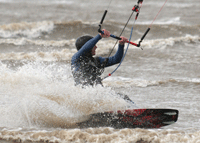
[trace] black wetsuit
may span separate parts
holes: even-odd
[[[106,65],[104,67],[104,63],[106,59],[106,58],[101,57],[97,57],[93,58],[91,54],[91,51],[92,49],[101,38],[102,37],[98,34],[97,36],[93,38],[86,42],[78,52],[73,55],[71,62],[72,73],[75,80],[75,84],[77,85],[79,84],[86,85],[92,85],[102,84],[101,81],[101,75],[103,72],[105,67],[111,66],[120,62],[123,56],[124,50],[124,45],[119,45],[118,49],[115,55],[111,57],[108,58],[107,61]]]

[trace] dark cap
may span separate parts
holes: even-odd
[[[86,36],[82,36],[77,39],[75,43],[75,45],[78,51],[87,41],[88,41],[93,38],[93,37],[89,35],[84,35]]]

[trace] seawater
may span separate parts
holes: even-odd
[[[200,90],[200,68],[199,64],[200,60],[200,21],[199,17],[200,11],[200,3],[196,0],[187,1],[185,0],[169,0],[152,26],[150,31],[142,43],[143,50],[130,45],[126,56],[121,66],[114,74],[103,81],[104,87],[98,86],[94,88],[90,87],[83,89],[78,86],[74,86],[74,81],[71,72],[71,68],[70,61],[72,56],[76,51],[74,44],[76,39],[80,36],[86,34],[97,35],[98,25],[104,12],[104,10],[108,8],[108,12],[104,22],[103,27],[115,35],[119,35],[130,14],[132,8],[138,1],[128,1],[113,0],[109,7],[109,1],[76,0],[72,1],[68,0],[45,0],[41,1],[37,0],[0,0],[0,99],[0,138],[1,142],[159,142],[163,143],[168,142],[182,143],[200,142],[200,112],[199,98]],[[87,120],[89,114],[100,112],[121,110],[130,108],[135,108],[171,108],[179,110],[179,117],[177,123],[169,126],[158,129],[116,129],[108,127],[90,128],[80,129],[75,123]],[[150,0],[143,2],[140,15],[133,28],[132,42],[138,42],[164,3],[164,1],[157,2]],[[106,57],[112,49],[116,41],[111,38],[98,41],[97,48],[97,56],[102,56]],[[119,97],[117,93],[127,94],[135,103],[135,105],[131,105]],[[134,15],[122,36],[129,37],[134,21]],[[117,65],[112,67],[107,68],[102,76],[104,77],[113,71]],[[116,52],[117,46],[112,53]]]

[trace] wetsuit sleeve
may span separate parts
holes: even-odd
[[[121,60],[123,56],[124,52],[124,45],[120,45],[119,43],[118,49],[115,55],[111,57],[109,57],[108,61],[105,67],[108,67],[118,63],[120,63]],[[99,57],[99,60],[101,64],[107,59],[103,57]]]
[[[91,50],[92,50],[92,49],[96,44],[102,37],[98,34],[97,36],[91,39],[85,43],[79,51],[72,56],[72,60],[71,61],[72,65],[75,64],[75,63],[81,56],[85,56],[83,55],[87,53]]]

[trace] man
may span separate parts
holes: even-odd
[[[78,51],[78,52],[73,55],[71,62],[72,73],[75,81],[76,86],[77,85],[81,84],[82,86],[86,86],[91,85],[93,86],[99,84],[103,85],[102,84],[101,79],[101,75],[103,72],[105,67],[107,67],[111,66],[120,62],[123,56],[124,50],[124,44],[127,40],[128,39],[124,37],[120,37],[121,39],[119,42],[118,50],[114,56],[107,58],[109,59],[102,57],[92,57],[96,54],[96,50],[97,48],[96,43],[103,38],[107,38],[110,37],[110,32],[104,29],[102,30],[105,34],[99,33],[96,37],[88,36],[82,36],[77,39],[75,44]]]

